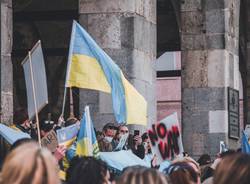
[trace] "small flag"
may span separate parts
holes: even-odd
[[[85,156],[91,156],[98,157],[99,155],[99,149],[98,144],[95,133],[92,121],[90,117],[89,108],[87,105],[85,108],[85,111],[83,117],[81,121],[80,128],[77,138],[76,154],[78,155]]]
[[[250,146],[248,142],[248,138],[243,130],[242,133],[243,134],[242,137],[242,152],[245,153],[250,154]]]
[[[123,73],[116,63],[101,49],[87,32],[75,21],[73,21],[72,31],[69,52],[67,71],[65,87],[75,87],[98,90],[104,92],[111,93],[113,105],[113,109],[115,117],[118,123],[137,124],[146,126],[147,120],[147,103],[144,98],[128,81],[124,76]]]
[[[71,146],[76,139],[77,134],[79,130],[79,126],[77,124],[73,124],[73,125],[59,129],[57,131],[57,138],[59,145],[63,145],[67,147],[68,149]]]

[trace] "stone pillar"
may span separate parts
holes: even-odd
[[[120,67],[129,81],[133,84],[138,91],[144,96],[148,103],[148,123],[154,122],[156,118],[155,81],[155,72],[153,65],[156,55],[156,0],[150,0],[145,1],[137,0],[91,0],[79,0],[79,11],[80,15],[79,22],[83,25],[96,41],[111,57]],[[87,90],[80,90],[80,112],[83,111],[85,105],[90,103],[90,108],[95,125],[96,128],[100,130],[106,122],[114,121],[114,116],[112,112],[112,104],[110,95],[104,93]],[[142,127],[132,127],[134,128],[143,129]]]
[[[10,0],[2,0],[1,3],[1,66],[0,70],[1,74],[1,82],[0,86],[1,90],[1,96],[0,100],[1,108],[0,122],[3,123],[11,123],[13,118],[13,81],[12,64],[11,60],[12,44],[12,1]]]
[[[181,6],[181,28],[182,72],[182,122],[184,149],[196,158],[204,153],[208,153],[214,155],[219,152],[219,141],[222,140],[229,144],[231,148],[237,148],[237,141],[228,138],[228,113],[227,86],[239,90],[239,64],[238,53],[239,21],[239,0],[227,0],[223,1],[211,0],[183,0]]]

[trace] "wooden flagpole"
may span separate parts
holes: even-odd
[[[32,87],[34,100],[35,110],[36,121],[37,127],[38,138],[38,142],[41,148],[41,143],[40,128],[39,123],[38,112],[37,107],[36,96],[34,83],[33,70],[31,62],[32,62],[31,57],[31,52],[29,51],[28,53],[29,57],[29,61],[30,65],[31,75]]]
[[[70,116],[68,117],[72,118],[76,117],[74,115],[74,108],[73,97],[72,88],[71,87],[69,88],[70,92]]]
[[[66,88],[65,86],[64,91],[63,104],[61,116],[63,119],[65,108],[65,103],[66,99],[67,87]]]

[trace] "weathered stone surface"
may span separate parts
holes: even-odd
[[[112,98],[111,94],[102,92],[99,92],[99,107],[100,113],[105,114],[111,114],[113,113]]]
[[[134,45],[135,49],[148,53],[148,54],[156,56],[156,25],[151,23],[147,21],[143,18],[139,16],[136,16],[134,22]]]
[[[194,11],[201,10],[202,6],[202,0],[182,0],[181,11]]]
[[[184,124],[182,124],[183,136],[184,140],[187,140],[192,132],[195,133],[202,133],[204,134],[208,132],[208,120],[209,122],[208,115],[208,111],[200,111],[198,110],[194,112],[193,113],[192,115],[187,113],[187,110],[186,112],[184,111],[183,113],[182,122],[184,122]],[[190,111],[189,111],[190,113],[192,112]]]
[[[229,63],[226,51],[224,50],[213,50],[208,52],[208,86],[211,87],[220,87],[227,86],[229,77],[227,76],[228,74]]]
[[[207,10],[222,9],[224,9],[225,4],[226,3],[224,2],[228,0],[208,0],[204,1],[204,2],[206,9]]]
[[[225,14],[224,10],[218,9],[220,10],[214,10],[206,11],[206,29],[207,33],[224,33],[225,31]]]
[[[208,63],[207,62],[207,55],[208,55],[207,51],[201,51],[184,51],[181,53],[182,61],[182,78],[183,80],[182,85],[188,88],[193,87],[205,87],[208,85],[207,70]]]
[[[85,0],[80,0],[79,3],[79,13],[82,14],[86,14],[95,13],[99,14],[104,13],[135,13],[146,18],[147,20],[151,22],[156,23],[156,1],[154,0],[136,0],[138,1],[130,0],[125,1],[123,0],[91,0],[93,1]]]
[[[88,30],[91,35],[99,45],[99,46],[103,48],[107,48],[116,49],[121,48],[121,43],[120,36],[121,32],[119,16],[115,14],[90,14],[92,15],[88,15]]]
[[[206,134],[199,133],[196,133],[192,134],[191,138],[192,142],[190,142],[190,146],[192,149],[192,153],[195,153],[192,155],[195,159],[196,156],[197,158],[201,155],[205,153],[203,152],[206,152],[206,145],[204,143],[206,139]]]
[[[228,111],[224,110],[220,110],[216,111],[209,111],[209,133],[228,133]]]
[[[13,123],[13,95],[12,91],[8,92],[6,92],[2,91],[1,94],[1,116],[0,114],[1,119],[0,119],[2,124],[3,123],[9,124]]]
[[[206,48],[206,39],[205,34],[194,34],[196,35],[189,34],[185,34],[187,35],[182,35],[182,40],[181,40],[182,42],[181,47],[182,51],[191,50],[202,50]]]
[[[210,35],[206,35],[206,48],[209,49],[225,49],[225,38],[224,34],[208,34]]]
[[[10,93],[12,93],[13,89],[13,75],[12,71],[13,72],[12,68],[11,57],[9,56],[2,56],[1,59],[1,92]]]
[[[223,34],[198,34],[194,35],[190,34],[187,34],[182,36],[182,43],[181,47],[182,51],[189,50],[196,50],[213,49],[224,49],[225,47],[225,35]]]
[[[90,110],[93,112],[99,113],[99,92],[94,90],[82,89],[80,89],[79,92],[79,110],[80,114],[85,111],[84,110],[85,106],[88,105],[90,106]]]
[[[133,15],[129,16],[125,16],[121,17],[120,23],[121,29],[122,30],[121,33],[121,46],[125,48],[129,48],[133,49],[134,47],[134,33],[135,35],[134,26],[135,26],[134,19]]]
[[[11,1],[9,0],[10,1],[6,1],[2,2],[1,0],[1,55],[6,55],[10,56],[10,54],[12,50],[12,16]]]
[[[233,89],[234,85],[234,55],[231,53],[229,53],[229,73],[232,75],[229,75],[229,87],[232,87]]]
[[[155,80],[155,70],[152,69],[152,65],[153,64],[155,57],[156,56],[151,55],[151,56],[144,52],[138,51],[139,50],[134,50],[133,53],[133,58],[135,62],[134,62],[132,70],[133,70],[131,77],[134,78],[136,78],[140,80],[144,81],[150,84],[150,85],[154,85],[153,84]],[[152,63],[152,64],[150,64],[148,63]]]
[[[182,95],[183,107],[183,113],[186,115],[190,114],[189,115],[191,116],[197,112],[204,111],[224,110],[227,109],[227,102],[226,89],[228,88],[187,88],[183,89]]]
[[[188,34],[201,34],[203,30],[204,22],[202,13],[198,11],[189,11],[187,12],[181,12],[181,21],[182,19],[181,27],[182,33],[183,35]]]
[[[239,46],[239,44],[238,46],[239,40],[236,38],[232,37],[227,34],[225,34],[225,48],[229,51],[234,54],[237,54],[238,56],[239,49],[238,51]]]

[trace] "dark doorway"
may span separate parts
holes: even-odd
[[[39,114],[40,118],[46,118],[48,113],[52,113],[52,119],[56,120],[61,112],[63,100],[64,85],[68,54],[68,50],[70,38],[72,22],[73,19],[78,20],[78,0],[21,0],[15,0],[13,3],[13,49],[12,53],[14,92],[14,110],[20,107],[27,107],[26,89],[23,71],[21,63],[24,58],[37,41],[41,40],[44,57],[47,76],[47,82],[49,99],[49,103]],[[73,90],[75,105],[75,115],[78,116],[78,89]],[[68,117],[69,109],[70,108],[66,108],[66,117]],[[67,100],[66,104],[70,103]],[[69,107],[69,105],[65,106]]]

